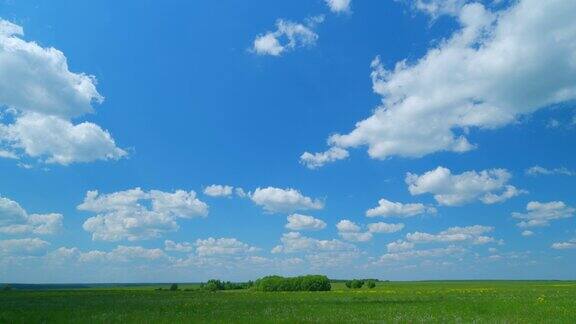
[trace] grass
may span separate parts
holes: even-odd
[[[156,286],[130,286],[127,290],[117,287],[113,289],[99,288],[95,289],[16,291],[0,292],[0,323],[70,323],[89,322],[93,323],[134,322],[140,323],[239,322],[283,322],[287,323],[302,322],[389,322],[412,323],[416,322],[453,323],[576,323],[576,282],[560,281],[438,281],[434,282],[401,282],[379,283],[375,289],[348,290],[342,283],[334,283],[331,292],[257,292],[248,290],[211,292],[197,291],[155,291]]]

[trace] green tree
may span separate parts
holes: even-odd
[[[367,287],[370,289],[372,289],[376,287],[376,282],[373,280],[368,280],[366,283]]]
[[[178,285],[175,283],[173,283],[170,287],[170,291],[177,291],[178,289]]]

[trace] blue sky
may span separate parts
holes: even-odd
[[[572,1],[500,1],[430,0],[374,1],[347,0],[218,2],[148,1],[0,1],[0,169],[0,282],[87,282],[196,281],[214,278],[245,280],[268,274],[324,273],[334,278],[365,277],[398,280],[425,279],[543,278],[574,279],[576,240],[575,212],[576,140],[576,39]]]

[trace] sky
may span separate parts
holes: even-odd
[[[376,278],[388,280],[462,279],[575,279],[576,257],[576,149],[576,2],[568,0],[531,0],[503,1],[432,0],[194,1],[1,1],[0,9],[0,282],[41,283],[120,282],[195,282],[216,278],[235,281],[252,280],[265,275],[325,274],[333,278]]]

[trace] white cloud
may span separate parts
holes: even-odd
[[[47,242],[38,238],[24,238],[22,239],[16,239],[0,240],[0,255],[34,255],[44,253],[50,244]]]
[[[302,210],[316,210],[324,208],[324,203],[318,199],[314,199],[304,196],[297,190],[289,188],[283,189],[272,187],[268,187],[266,188],[257,188],[250,196],[251,200],[256,204],[263,207],[268,212],[274,213],[287,212],[292,212]]]
[[[164,241],[165,248],[164,246],[165,251],[176,252],[185,252],[185,253],[194,251],[194,247],[191,243],[187,242],[183,242],[179,243],[169,240]]]
[[[284,233],[281,239],[282,244],[277,246],[272,249],[272,253],[287,253],[310,252],[332,252],[355,251],[356,247],[352,244],[346,243],[336,239],[328,240],[320,240],[303,236],[297,232]]]
[[[287,217],[288,222],[285,227],[288,229],[296,231],[307,230],[312,230],[312,231],[324,229],[326,227],[326,223],[323,221],[314,217],[300,214],[292,214]]]
[[[336,226],[338,230],[338,234],[345,240],[355,242],[365,242],[371,240],[374,234],[385,233],[392,233],[400,231],[404,228],[404,224],[390,224],[381,222],[368,224],[367,226],[367,230],[363,231],[362,227],[351,221],[346,219],[340,221]]]
[[[257,54],[264,55],[279,56],[285,52],[293,50],[298,47],[314,45],[318,39],[318,35],[314,31],[317,25],[323,21],[323,16],[316,16],[306,20],[305,24],[296,23],[291,21],[280,19],[276,21],[276,30],[267,32],[264,34],[257,36],[254,41],[252,50]]]
[[[43,235],[54,234],[61,229],[63,216],[60,214],[55,213],[45,214],[30,214],[25,210],[16,202],[6,198],[0,197],[0,234],[36,234]]]
[[[531,236],[535,235],[534,234],[534,232],[529,230],[524,230],[521,234],[521,235],[526,237]]]
[[[310,169],[316,169],[328,163],[348,158],[349,154],[347,150],[337,147],[333,147],[328,150],[324,152],[317,153],[313,153],[305,152],[300,156],[300,162]]]
[[[325,0],[326,3],[329,7],[332,12],[336,13],[349,12],[351,4],[351,0]]]
[[[397,232],[401,230],[405,227],[405,225],[401,223],[396,224],[392,224],[380,222],[376,222],[378,223],[372,223],[367,225],[369,233],[384,233],[386,234],[393,233]]]
[[[442,15],[446,15],[457,16],[460,11],[464,5],[469,1],[465,0],[409,0],[413,8],[417,10],[421,11],[429,15],[433,18],[437,18]]]
[[[88,122],[73,124],[71,120],[93,111],[92,102],[102,103],[103,98],[97,91],[95,77],[68,71],[67,59],[61,51],[53,48],[44,48],[33,42],[28,42],[22,39],[23,31],[21,27],[0,19],[0,107],[9,108],[5,111],[13,115],[13,122],[9,124],[0,122],[0,143],[1,157],[15,158],[24,155],[42,160],[47,163],[56,163],[64,165],[79,162],[88,162],[98,160],[115,160],[128,155],[125,151],[117,147],[109,133],[95,124]]]
[[[569,249],[576,249],[576,239],[574,239],[567,242],[561,242],[553,243],[551,247],[554,249],[560,250]]]
[[[406,251],[411,250],[415,247],[414,243],[401,240],[398,240],[387,244],[387,251],[390,253],[394,253]]]
[[[176,231],[179,227],[176,221],[179,218],[189,218],[206,216],[208,212],[208,206],[197,198],[194,191],[177,190],[173,193],[154,190],[146,192],[138,188],[107,194],[100,194],[96,191],[88,191],[83,203],[78,206],[79,210],[95,212],[97,215],[86,220],[82,228],[91,233],[94,240],[103,240],[108,241],[127,240],[131,241],[138,240],[156,238],[167,232]],[[151,204],[149,208],[145,203]]]
[[[214,184],[204,188],[204,194],[214,197],[227,197],[232,195],[233,191],[234,188],[232,186],[224,185],[218,185]]]
[[[557,168],[549,169],[539,166],[533,166],[526,170],[526,174],[531,175],[529,176],[550,175],[557,175],[576,176],[576,171],[574,171],[570,170],[565,167],[561,167]]]
[[[220,238],[216,239],[211,237],[207,239],[200,239],[196,241],[195,245],[197,254],[201,256],[224,255],[229,255],[251,253],[258,251],[260,249],[253,247],[234,238]]]
[[[516,212],[512,213],[513,217],[521,220],[521,222],[517,225],[522,228],[545,226],[549,225],[550,221],[573,217],[576,211],[576,209],[567,205],[561,201],[556,201],[545,203],[534,201],[530,201],[526,207],[527,213],[520,213]]]
[[[573,54],[576,50],[576,21],[570,13],[576,11],[576,2],[557,0],[544,1],[536,0],[519,0],[507,8],[494,13],[487,10],[479,3],[467,4],[460,9],[456,6],[458,22],[461,26],[451,37],[440,42],[415,63],[399,62],[393,70],[386,70],[377,58],[373,63],[374,71],[372,75],[374,91],[383,97],[383,102],[370,117],[357,123],[355,129],[346,135],[336,134],[329,138],[330,146],[345,149],[368,145],[368,153],[372,158],[383,159],[395,156],[408,157],[419,157],[436,152],[445,151],[464,152],[475,148],[468,140],[469,129],[484,131],[499,128],[517,121],[520,116],[528,115],[542,108],[576,99],[576,67]],[[425,3],[441,3],[435,1]]]
[[[484,244],[492,242],[496,242],[494,238],[484,235],[493,231],[493,227],[477,225],[462,227],[452,227],[440,232],[437,234],[432,234],[420,232],[409,233],[405,236],[407,241],[415,243],[444,243],[467,242],[474,244]]]
[[[402,261],[415,259],[420,258],[434,258],[451,255],[458,254],[465,252],[465,250],[461,248],[453,246],[451,246],[444,248],[439,248],[420,250],[412,250],[400,252],[388,253],[382,255],[376,263],[379,264],[383,264]]]
[[[428,193],[433,194],[435,199],[440,205],[451,206],[456,206],[471,202],[475,200],[479,200],[486,204],[491,204],[504,201],[525,192],[507,184],[511,177],[510,173],[504,169],[498,169],[484,170],[479,172],[473,171],[468,171],[461,174],[453,175],[449,169],[443,167],[439,167],[422,175],[408,173],[405,180],[409,187],[409,190],[412,195],[418,195]]]
[[[109,252],[106,252],[95,250],[80,253],[79,257],[79,261],[84,262],[123,262],[146,261],[150,261],[166,259],[167,255],[160,249],[149,249],[138,246],[123,246],[121,245]]]
[[[422,214],[432,214],[436,213],[436,209],[434,207],[430,207],[420,203],[411,203],[405,204],[398,202],[393,202],[386,199],[381,199],[377,202],[380,204],[376,207],[366,211],[366,216],[371,217],[381,216],[386,217],[390,217],[394,216],[401,217],[410,217]]]

